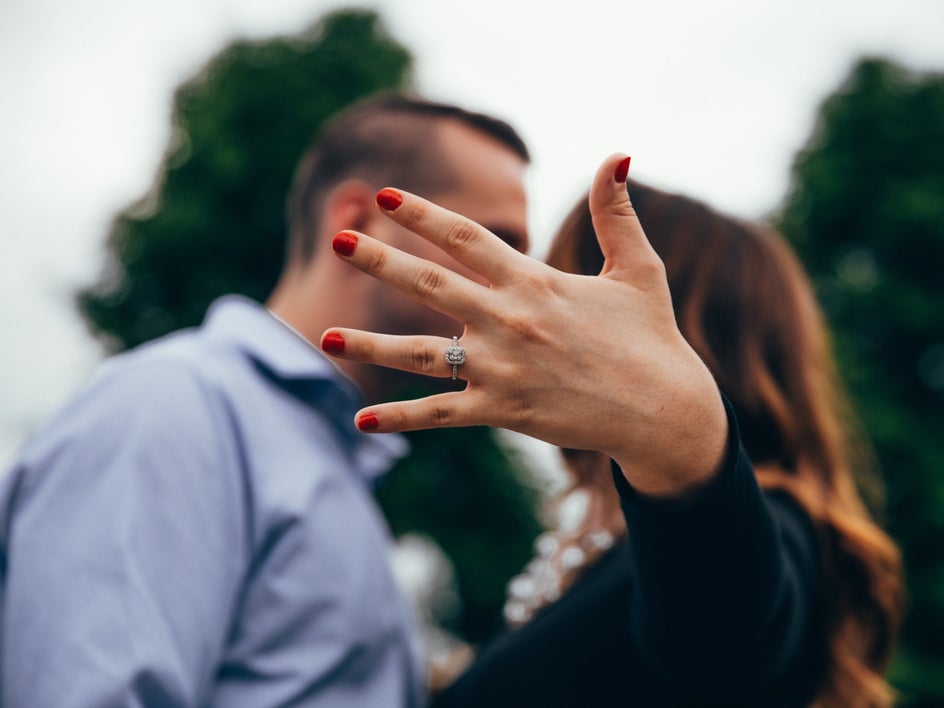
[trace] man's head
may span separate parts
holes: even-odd
[[[462,167],[443,148],[440,130],[446,123],[462,126],[482,137],[489,137],[520,158],[523,164],[528,164],[530,157],[524,142],[511,126],[501,120],[452,105],[433,102],[397,93],[388,93],[369,98],[356,104],[330,121],[303,157],[296,173],[288,206],[289,238],[287,258],[293,262],[305,262],[318,251],[316,244],[325,199],[331,190],[346,179],[358,179],[377,187],[392,185],[431,198],[457,187]]]
[[[289,202],[289,237],[286,269],[269,305],[313,342],[328,326],[344,326],[397,334],[425,333],[446,336],[461,333],[461,324],[429,310],[408,297],[344,264],[330,253],[330,240],[341,229],[356,229],[426,259],[441,263],[470,277],[478,278],[425,241],[383,217],[373,200],[377,189],[391,185],[419,194],[482,224],[523,252],[529,247],[523,177],[530,156],[520,136],[505,122],[456,107],[397,94],[387,94],[358,103],[329,123],[300,162]],[[344,363],[345,368],[373,397],[388,396],[406,375]]]

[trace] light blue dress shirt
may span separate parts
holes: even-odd
[[[300,706],[368,708],[422,705],[421,669],[412,617],[397,588],[388,563],[389,532],[370,495],[369,480],[402,453],[403,439],[359,434],[351,424],[361,399],[356,387],[308,343],[256,303],[231,296],[215,303],[202,328],[173,335],[106,362],[96,378],[28,443],[0,484],[0,703],[6,708],[50,708],[123,706],[260,708]]]

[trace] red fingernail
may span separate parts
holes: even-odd
[[[625,183],[627,179],[628,173],[630,167],[631,157],[626,157],[617,165],[614,176],[617,183]]]
[[[402,203],[403,199],[401,193],[389,188],[384,188],[379,191],[376,196],[376,203],[382,208],[389,211],[395,211]]]
[[[345,342],[342,335],[337,333],[326,333],[323,338],[321,344],[323,351],[333,355],[338,355],[344,352]]]
[[[334,238],[332,244],[333,249],[338,253],[345,256],[349,256],[353,254],[358,242],[358,238],[354,233],[347,231],[340,231]]]
[[[357,426],[359,430],[364,431],[375,429],[379,427],[379,422],[376,416],[372,413],[367,413],[357,418]]]

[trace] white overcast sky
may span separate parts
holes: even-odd
[[[540,256],[548,234],[586,186],[599,160],[617,149],[631,152],[635,177],[687,193],[742,216],[761,216],[775,208],[785,194],[791,158],[809,135],[818,103],[842,81],[855,59],[864,54],[889,56],[916,70],[944,71],[944,0],[647,0],[562,2],[522,0],[383,0],[356,6],[377,8],[391,33],[414,52],[418,88],[429,95],[499,114],[517,125],[536,156],[531,173],[531,224]],[[172,89],[232,39],[296,32],[341,3],[283,0],[0,0],[0,467],[4,466],[24,437],[85,378],[100,356],[71,306],[70,293],[94,277],[101,263],[102,241],[111,215],[148,188],[168,138]]]

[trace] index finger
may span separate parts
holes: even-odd
[[[473,221],[408,192],[388,187],[377,192],[376,200],[383,213],[397,223],[433,243],[456,260],[496,285],[510,282],[521,269],[521,259],[525,257],[500,238]]]

